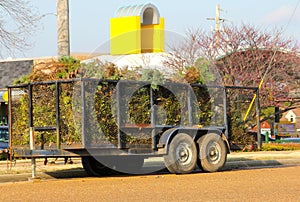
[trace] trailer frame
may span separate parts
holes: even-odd
[[[133,125],[129,126],[122,123],[122,114],[121,109],[122,101],[122,85],[118,85],[123,82],[139,86],[151,85],[149,82],[137,81],[124,81],[106,80],[86,78],[77,78],[79,79],[62,80],[41,82],[37,82],[21,85],[8,86],[9,123],[9,128],[10,134],[13,134],[12,106],[13,102],[12,93],[15,88],[22,88],[27,89],[28,101],[28,110],[29,147],[17,147],[12,144],[12,138],[10,135],[9,147],[11,156],[25,157],[32,159],[32,178],[36,177],[36,158],[63,157],[77,157],[88,158],[92,156],[111,156],[115,157],[124,156],[131,156],[144,158],[162,156],[167,156],[170,152],[173,139],[178,135],[186,134],[191,137],[195,145],[207,134],[214,134],[220,137],[226,148],[225,158],[230,151],[228,139],[227,106],[226,89],[233,88],[229,86],[208,86],[212,88],[217,88],[221,90],[223,99],[223,117],[224,125],[220,126],[213,126],[195,127],[192,122],[192,110],[191,91],[192,87],[199,87],[204,85],[198,84],[189,84],[169,83],[165,85],[179,85],[185,89],[186,86],[188,95],[187,99],[188,117],[188,124],[183,126],[161,125],[156,124],[155,115],[155,110],[153,97],[154,91],[150,86],[151,123],[146,126]],[[98,82],[113,83],[117,85],[116,92],[117,111],[118,139],[117,145],[112,145],[97,147],[88,144],[86,132],[87,128],[86,124],[87,120],[85,115],[89,113],[87,106],[86,92],[88,93],[86,85],[87,82]],[[60,101],[61,85],[70,82],[80,82],[81,109],[82,117],[81,123],[82,127],[81,144],[68,145],[61,142],[60,129],[60,118],[61,120]],[[33,101],[33,85],[55,85],[55,107],[56,125],[44,126],[35,126],[33,111],[34,106]],[[143,150],[127,148],[122,140],[122,132],[129,131],[151,133],[151,146]],[[35,144],[35,132],[52,131],[56,132],[56,146],[50,148],[43,145],[38,148]],[[253,90],[258,94],[258,89],[254,87],[247,87]],[[161,137],[157,139],[158,131],[162,133]],[[199,146],[197,146],[197,153],[199,153]],[[180,173],[186,171],[177,171]]]

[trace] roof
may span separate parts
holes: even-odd
[[[6,61],[1,61],[0,64],[0,89],[4,89],[5,88],[9,85],[12,85],[16,79],[20,78],[22,76],[27,75],[32,72],[33,66],[33,60],[31,59],[26,59],[22,60],[18,60]]]
[[[297,117],[300,117],[300,108],[294,108],[296,109],[292,109],[283,113],[281,118],[280,121],[287,121],[290,119],[286,118],[289,116],[286,116],[292,113]]]
[[[160,12],[159,14],[158,8],[154,5],[150,3],[146,4],[138,5],[124,6],[119,8],[116,13],[116,17],[138,16],[140,16],[141,22],[141,24],[159,24]]]
[[[165,76],[169,76],[173,73],[171,69],[165,67],[164,63],[168,54],[168,53],[164,52],[161,52],[157,53],[144,53],[140,54],[118,55],[103,55],[95,57],[94,58],[82,61],[84,63],[88,63],[97,60],[101,61],[102,63],[106,63],[106,62],[115,64],[117,67],[121,69],[125,67],[131,68],[136,67],[142,67],[148,69],[156,69],[162,72]]]
[[[254,51],[253,50],[254,47],[248,46],[240,46],[236,49],[233,49],[229,51],[223,53],[221,49],[221,54],[216,57],[217,60],[219,60],[235,53],[250,51]],[[255,51],[256,50],[257,51],[274,52],[274,49],[273,49],[269,47],[256,47]],[[280,48],[275,51],[279,52],[284,53],[286,54],[290,54],[294,52],[293,51],[288,49]],[[300,53],[296,53],[297,56],[300,56]]]
[[[300,116],[300,108],[296,108],[291,110],[296,116]]]
[[[263,129],[271,129],[271,125],[266,121],[264,121],[260,123],[260,128]],[[257,126],[254,126],[252,129],[252,131],[257,131]]]

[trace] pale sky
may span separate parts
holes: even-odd
[[[208,17],[215,17],[215,9],[217,3],[221,8],[221,18],[226,19],[225,23],[237,25],[243,22],[247,24],[255,25],[263,29],[284,28],[285,35],[300,40],[300,4],[296,9],[296,6],[299,0],[253,0],[249,1],[235,0],[221,0],[217,1],[213,0],[206,1],[202,0],[186,0],[182,1],[176,0],[151,0],[153,1],[135,0],[87,0],[83,1],[77,0],[69,0],[70,8],[70,36],[71,52],[80,53],[91,53],[100,46],[108,42],[109,38],[109,24],[110,18],[114,17],[115,13],[119,7],[123,6],[150,3],[154,4],[159,10],[161,17],[165,17],[165,31],[172,32],[184,35],[187,29],[196,28],[200,28],[209,31],[214,27],[214,21],[207,20]],[[56,16],[50,14],[43,17],[39,26],[39,31],[29,40],[34,44],[32,49],[23,53],[15,54],[13,58],[57,56],[57,27]],[[28,0],[32,6],[36,7],[41,15],[48,13],[56,13],[56,0]]]

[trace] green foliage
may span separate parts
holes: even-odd
[[[3,152],[1,153],[0,154],[0,160],[9,160],[9,153]]]
[[[30,83],[30,77],[29,79],[28,75],[25,75],[21,76],[18,80],[17,78],[14,82],[14,85],[22,84],[26,84]]]
[[[117,144],[118,140],[118,131],[115,114],[113,110],[112,111],[113,101],[115,100],[112,99],[113,93],[114,88],[115,88],[114,84],[106,83],[102,83],[102,84],[98,86],[96,91],[94,95],[95,103],[95,110],[94,119],[95,117],[98,124],[99,122],[99,128],[94,129],[102,135],[100,136],[91,137],[91,142],[96,143],[102,140],[101,137],[102,139],[105,135],[105,139],[111,143],[116,144]]]
[[[181,112],[181,106],[179,101],[177,97],[170,91],[166,88],[162,86],[157,86],[157,90],[153,90],[153,98],[155,114],[155,123],[159,125],[179,125],[182,117]],[[141,88],[135,92],[132,96],[129,101],[129,121],[135,124],[143,124],[147,125],[151,124],[151,120],[150,87],[152,85],[148,85],[142,88]]]
[[[149,86],[144,86],[136,91],[130,99],[129,102],[129,122],[130,122],[134,124],[144,124],[148,125],[151,124],[151,112],[150,95],[150,91]]]
[[[13,144],[20,145],[29,144],[29,139],[28,120],[28,101],[25,96],[23,96],[18,100],[14,100],[12,108],[14,113],[12,113],[13,132],[12,136]],[[16,111],[13,110],[16,109]]]
[[[246,145],[253,144],[255,141],[254,137],[250,135],[247,133],[248,129],[244,126],[235,124],[233,124],[231,131],[231,137],[230,142],[235,144]]]
[[[115,80],[129,79],[136,80],[145,81],[146,85],[133,91],[133,95],[125,96],[121,96],[121,100],[129,105],[122,117],[121,124],[129,124],[137,126],[146,126],[151,124],[151,110],[150,88],[154,95],[153,99],[155,111],[154,117],[157,124],[164,125],[176,125],[188,123],[188,112],[187,99],[188,95],[185,87],[180,88],[176,87],[177,94],[176,95],[171,91],[172,87],[168,83],[162,73],[155,69],[127,68],[120,70],[112,63],[103,63],[99,60],[95,60],[88,63],[80,64],[80,61],[70,57],[61,57],[58,62],[54,62],[48,66],[52,68],[52,74],[45,74],[41,71],[19,80],[25,82],[27,78],[32,81],[53,80],[75,78],[91,78]],[[85,102],[86,100],[85,129],[85,141],[90,144],[109,143],[118,144],[118,121],[116,105],[116,83],[104,82],[94,84],[92,81],[86,83]],[[61,141],[66,144],[80,142],[82,134],[82,105],[80,95],[76,94],[76,89],[80,89],[77,82],[70,84],[61,84],[60,87],[61,92],[60,97],[60,123]],[[35,87],[33,95],[34,107],[33,111],[34,115],[34,126],[51,126],[56,125],[55,92],[55,85],[39,85]],[[27,96],[23,95],[16,103],[14,110],[14,144],[21,145],[25,145],[29,143],[28,119],[28,103]],[[206,88],[195,89],[198,100],[193,106],[199,105],[200,111],[196,113],[196,108],[194,108],[193,121],[198,124],[200,122],[204,125],[210,125],[210,120],[212,116],[211,106],[214,101],[209,95]],[[137,134],[128,133],[121,135],[123,141],[129,144],[134,143],[151,143],[151,134],[149,137],[144,131]],[[36,133],[36,143],[39,145],[44,144],[56,143],[56,133]],[[200,64],[200,60],[198,66],[192,67],[187,68],[187,72],[199,71],[197,69],[199,66],[204,67],[203,76],[205,73],[206,63]],[[199,73],[191,79],[201,82]]]
[[[62,56],[58,61],[62,66],[63,68],[57,73],[57,77],[60,79],[65,79],[74,78],[76,76],[77,72],[80,67],[80,60],[78,60],[72,57],[68,56]]]
[[[81,108],[80,109],[79,103],[75,102],[78,100],[73,97],[75,97],[74,92],[74,88],[77,88],[75,83],[70,83],[68,84],[61,84],[60,87],[61,92],[60,99],[60,115],[61,113],[60,119],[61,141],[65,143],[77,142],[81,142],[81,137],[80,128],[78,128],[78,123],[74,119],[75,115],[79,113]]]
[[[202,125],[210,125],[210,123],[212,115],[212,103],[213,101],[210,96],[208,91],[207,87],[203,86],[204,87],[193,87],[193,90],[196,96],[197,103],[194,103],[194,106],[199,107],[199,112],[196,114],[195,115],[197,120],[194,122],[199,123]],[[192,110],[195,112],[197,112],[197,110]]]
[[[184,114],[181,113],[183,112],[187,112],[187,110],[181,109],[187,107],[182,105],[184,103],[179,101],[181,99],[186,101],[186,92],[182,92],[178,88],[177,96],[176,96],[168,89],[164,87],[161,87],[155,91],[155,103],[157,107],[156,117],[157,123],[157,124],[164,125],[171,125],[175,126],[177,125],[184,124],[185,118]]]
[[[112,63],[104,63],[97,59],[87,63],[83,63],[77,76],[77,77],[90,78],[104,79],[115,80],[120,80],[122,76],[121,75],[117,67]]]
[[[88,63],[83,63],[80,69],[79,73],[80,74],[76,76],[78,77],[93,78],[97,78],[101,79],[104,78],[103,69],[105,68],[105,64],[98,60],[94,60]]]
[[[254,90],[250,90],[239,88],[228,88],[227,91],[227,115],[229,138],[230,143],[241,145],[252,145],[256,141],[254,135],[252,131],[253,127],[257,124],[256,112],[256,108],[255,104],[250,110],[246,120],[244,120],[247,111],[254,94]],[[268,109],[264,112],[268,113]]]
[[[59,61],[57,62],[64,64],[64,65],[69,67],[70,71],[71,69],[75,70],[78,66],[78,65],[80,62],[81,61],[70,56],[63,56],[57,60]]]
[[[196,83],[207,84],[215,80],[214,72],[212,72],[212,69],[210,67],[210,62],[207,60],[203,58],[199,58],[195,63],[195,67],[199,73],[200,76],[198,82]]]
[[[275,107],[263,107],[265,108],[261,108],[261,115],[266,117],[270,117],[270,116],[275,114]]]
[[[161,72],[155,69],[142,69],[142,75],[140,79],[142,81],[149,81],[151,84],[152,89],[157,90],[159,84],[163,84],[165,83],[165,79]]]
[[[179,77],[183,77],[184,81],[188,83],[194,84],[195,83],[202,84],[206,84],[206,85],[216,80],[215,79],[214,73],[216,72],[212,72],[212,68],[210,68],[210,62],[203,58],[198,58],[194,65],[185,67],[184,72],[181,76],[180,74]]]
[[[50,126],[56,126],[56,116],[55,85],[34,85],[32,97],[33,99],[33,119],[35,127]],[[48,65],[54,69],[52,74],[46,74],[41,71],[34,72],[29,75],[20,78],[16,83],[29,84],[27,83],[43,80],[47,80],[51,78],[58,79],[65,79],[74,78],[80,66],[80,61],[71,57],[61,57],[58,62],[54,61]],[[20,145],[24,145],[29,144],[28,114],[28,98],[26,94],[22,95],[21,94],[19,99],[14,100],[12,117],[13,115],[13,144]],[[61,120],[61,140],[64,142],[70,141],[71,142],[76,142],[80,139],[76,131],[71,111],[72,111],[72,96],[73,88],[66,86],[61,86],[62,93],[60,99],[62,100],[60,104]],[[55,133],[49,132],[36,132],[35,136],[36,144],[40,145],[43,143],[56,143],[56,137]],[[28,89],[22,89],[26,92]]]

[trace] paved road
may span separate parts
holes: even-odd
[[[267,167],[276,167],[289,166],[300,165],[300,151],[283,151],[281,152],[235,152],[228,155],[228,160],[224,168],[224,171],[239,170]],[[37,161],[37,166],[38,176],[41,180],[52,179],[68,179],[75,178],[88,177],[84,171],[82,167],[80,159],[73,159],[73,164],[64,165],[62,158],[55,162],[55,165],[49,164],[45,166],[43,163],[43,159]],[[29,160],[18,160],[16,164],[12,164],[12,169],[9,169],[10,163],[4,161],[0,162],[0,183],[9,182],[13,182],[28,181],[31,177],[31,164]],[[145,167],[152,167],[163,168],[163,162],[162,158],[152,158],[145,161]],[[166,174],[169,172],[166,170],[162,170],[155,174]],[[197,169],[196,172],[200,172]],[[50,158],[49,162],[52,160]]]
[[[65,180],[44,180],[36,182],[6,183],[0,183],[1,194],[0,201],[75,201],[120,201],[124,202],[128,201],[132,202],[137,201],[218,201],[270,201],[274,202],[281,201],[300,201],[300,180],[299,176],[300,170],[300,166],[285,166],[278,168],[248,169],[242,170],[230,170],[214,173],[195,173],[183,175],[167,174],[158,174],[134,176],[118,176],[94,178],[87,177],[83,178],[76,178]]]

